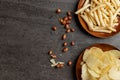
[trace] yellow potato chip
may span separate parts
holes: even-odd
[[[82,66],[82,76],[81,74],[82,80],[89,80],[89,76],[87,68],[87,66],[88,65],[84,64]]]
[[[111,79],[116,80],[120,80],[120,58],[119,60],[120,56],[120,52],[119,50],[115,50],[103,51],[99,48],[95,47],[91,47],[93,48],[87,49],[85,51],[83,57],[82,73],[82,80],[113,80]]]
[[[109,74],[105,74],[101,76],[99,80],[110,80],[109,76],[107,75]]]
[[[110,50],[105,53],[113,54],[116,58],[120,58],[120,51],[116,50]]]

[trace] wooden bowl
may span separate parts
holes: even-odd
[[[84,29],[90,34],[96,37],[103,38],[105,38],[113,36],[120,32],[120,16],[118,19],[119,19],[119,25],[117,26],[115,26],[115,27],[117,31],[115,32],[109,33],[105,33],[97,32],[89,30],[87,25],[85,21],[81,18],[80,14],[78,14],[78,17],[79,21]],[[85,0],[80,0],[78,5],[78,9],[80,9],[83,5]]]
[[[83,67],[79,64],[82,62],[82,59],[85,49],[80,55],[77,61],[76,66],[76,74],[77,80],[82,80],[81,77],[81,67]],[[120,50],[115,47],[111,45],[107,44],[95,44],[93,45],[86,48],[87,49],[88,49],[92,47],[96,47],[100,48],[104,51],[113,50]]]

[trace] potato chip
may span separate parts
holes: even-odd
[[[82,80],[120,80],[120,58],[119,60],[120,56],[120,52],[119,50],[115,50],[103,51],[99,48],[95,47],[93,47],[89,49],[86,49],[83,56],[82,73],[81,78],[82,76]]]
[[[93,76],[93,77],[98,78],[101,76],[94,71],[90,69],[88,69],[88,73]]]
[[[120,51],[116,50],[110,50],[105,53],[113,54],[116,58],[118,58],[119,60],[120,56]]]
[[[101,76],[99,80],[110,80],[109,76],[107,75],[109,74],[105,74]]]
[[[85,64],[83,65],[82,66],[82,76],[81,74],[82,80],[89,80],[89,76],[86,64]]]
[[[116,66],[115,66],[111,68],[109,72],[109,77],[114,80],[120,80],[120,70],[118,71]]]

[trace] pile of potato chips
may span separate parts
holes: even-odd
[[[89,30],[97,32],[101,32],[108,33],[116,32],[115,25],[116,27],[119,23],[118,20],[118,16],[120,16],[120,0],[85,0],[85,2],[82,8],[79,9],[79,10],[74,13],[79,14],[80,14],[80,15],[87,24],[89,29]]]
[[[120,58],[119,60],[120,56],[120,51],[118,50],[113,50],[105,51],[105,52],[101,50],[102,49],[95,47],[91,47],[93,48],[87,49],[85,51],[83,57],[83,61],[81,65],[82,65],[82,76],[81,74],[82,80],[120,80]]]

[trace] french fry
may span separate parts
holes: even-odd
[[[83,6],[84,8],[87,4],[88,6],[89,1],[90,0],[86,0]]]
[[[109,15],[109,13],[107,12],[108,11],[103,8],[101,8],[102,12],[103,12],[107,15]]]
[[[109,30],[101,30],[103,29],[99,30],[95,29],[92,31],[98,32],[109,33],[113,32]]]
[[[113,15],[111,11],[109,11],[110,15],[110,21],[109,26],[107,26],[108,29],[114,32],[116,32],[116,29],[112,28],[114,27],[110,27],[113,25]]]
[[[117,32],[115,31],[117,30],[112,27],[107,27],[108,29],[114,32]]]
[[[84,11],[88,12],[91,10],[87,9]]]
[[[113,15],[111,11],[109,11],[110,17],[110,21],[109,26],[112,26],[113,20]]]
[[[90,30],[93,30],[93,24],[90,23],[88,19],[85,15],[81,15],[81,17],[82,17],[85,22],[86,20],[87,25],[88,25]]]
[[[92,0],[91,2],[90,5],[91,3],[90,9],[92,9],[93,5],[93,4]]]
[[[111,1],[113,4],[115,8],[116,10],[117,8],[117,6],[114,0],[111,0]]]
[[[97,0],[93,0],[94,3],[98,5],[99,4],[100,4]]]
[[[93,12],[98,9],[105,6],[105,4],[100,4],[102,5],[99,5],[92,9],[91,12]]]
[[[100,22],[103,27],[105,27],[105,25],[103,21],[102,14],[100,10],[98,10],[98,15]]]
[[[89,4],[84,7],[82,7],[82,8],[75,12],[75,14],[80,14],[78,13],[82,12],[89,7],[90,7],[90,4]]]
[[[91,15],[90,17],[91,22],[92,21],[94,25],[98,25],[97,24],[95,20]]]
[[[118,0],[114,0],[118,8],[120,5],[120,1]]]
[[[120,11],[120,6],[116,11],[114,15],[113,14],[113,19],[115,19],[115,18]]]
[[[93,31],[100,32],[108,33],[115,32],[117,31],[115,27],[115,26],[119,25],[118,17],[120,17],[120,0],[86,0],[83,7],[74,13],[79,14],[80,14],[83,19],[87,24],[89,29]]]
[[[105,18],[108,23],[109,21],[109,17],[108,19],[107,15],[104,14],[106,13],[102,13],[103,17]]]
[[[113,28],[119,24],[120,23],[114,23],[112,27],[113,27]]]
[[[94,29],[97,30],[107,30],[107,28],[105,27],[100,26],[102,27],[99,26],[94,26]]]
[[[114,23],[118,22],[118,18],[115,18],[114,21]]]
[[[112,7],[110,3],[106,2],[104,3],[111,9],[114,14],[115,11],[113,7]]]
[[[100,24],[96,11],[94,13],[95,19],[98,25],[99,27],[100,25]]]
[[[110,26],[109,25],[109,23],[105,18],[104,20],[105,26]],[[105,28],[106,28],[107,27],[105,27]]]

